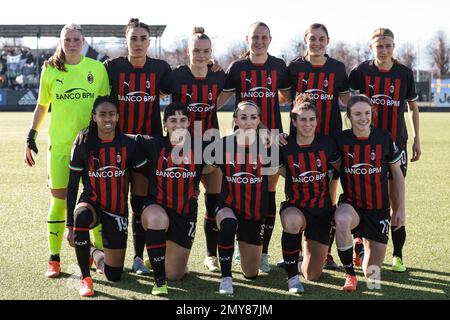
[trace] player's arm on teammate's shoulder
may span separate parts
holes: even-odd
[[[218,110],[223,107],[230,98],[235,94],[234,90],[232,91],[222,91],[218,97],[217,100],[216,104],[217,110]]]
[[[277,174],[282,176],[283,177],[287,176],[286,175],[286,167],[283,165],[281,165],[278,170]]]
[[[204,166],[204,168],[202,170],[202,175],[207,175],[213,172],[217,167],[213,165],[207,164],[209,165]]]
[[[421,155],[421,149],[419,129],[419,109],[417,101],[413,101],[408,101],[408,105],[411,116],[411,123],[413,130],[413,136],[414,140],[412,146],[412,153],[411,162],[414,162],[419,160]]]
[[[289,89],[281,90],[279,90],[279,101],[280,105],[288,103],[288,104],[292,103],[292,95],[290,87]]]
[[[339,100],[342,105],[342,106],[346,107],[347,105],[348,99],[349,101],[351,94],[350,96],[350,91],[346,91],[348,92],[340,93],[339,94]]]

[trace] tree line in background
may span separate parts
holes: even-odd
[[[394,55],[396,59],[415,71],[415,76],[419,75],[420,81],[429,81],[432,76],[436,78],[450,77],[450,43],[449,39],[444,31],[440,30],[434,34],[431,40],[427,43],[424,51],[420,56],[428,58],[432,65],[422,67],[418,61],[419,55],[414,44],[407,42],[396,48]],[[353,67],[361,62],[372,58],[372,54],[367,44],[361,43],[352,44],[345,42],[332,42],[327,53],[332,57],[344,63],[347,73],[351,71]],[[173,67],[180,65],[189,63],[187,52],[189,40],[184,38],[175,43],[170,50],[162,50],[160,58],[165,60]],[[228,47],[228,50],[220,55],[214,57],[226,71],[232,61],[241,57],[248,50],[246,42],[242,41],[236,41]],[[302,36],[297,36],[292,39],[289,44],[281,53],[281,58],[288,62],[304,53],[305,49],[304,41]],[[120,39],[120,46],[109,46],[105,42],[94,46],[95,49],[113,58],[118,56],[127,54],[126,46],[124,39]],[[0,38],[0,48],[7,44],[7,40]],[[417,71],[419,65],[421,70]],[[16,44],[17,39],[13,40]]]
[[[434,78],[450,77],[450,42],[444,31],[437,31],[427,45],[425,51],[424,55],[429,57],[432,64],[430,70],[419,70],[419,76],[422,81],[429,81],[432,74]],[[351,44],[344,42],[339,42],[335,43],[331,43],[328,52],[330,56],[344,63],[348,74],[353,68],[353,67],[365,60],[371,59],[372,55],[371,51],[367,45],[362,43]],[[186,38],[178,41],[171,50],[163,50],[161,58],[167,61],[172,67],[189,63],[187,51],[189,40]],[[413,43],[406,42],[395,49],[395,58],[403,64],[407,66],[411,69],[416,70],[418,63],[418,55],[417,48]],[[245,41],[235,41],[222,56],[215,57],[223,68],[227,69],[229,64],[234,60],[243,56],[248,49]],[[287,63],[305,52],[305,46],[302,37],[296,37],[290,41],[289,46],[282,51],[281,56]]]

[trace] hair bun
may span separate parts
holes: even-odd
[[[203,27],[195,26],[193,30],[193,34],[195,35],[196,34],[203,34],[205,33],[205,29]]]
[[[134,24],[134,23],[138,24],[139,23],[139,19],[137,18],[131,18],[128,23],[129,24]]]

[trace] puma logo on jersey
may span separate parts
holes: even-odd
[[[93,161],[98,161],[96,162],[100,163],[99,159],[95,157],[93,157]]]
[[[163,156],[163,161],[164,159],[167,163],[168,162],[168,158]]]
[[[302,79],[302,83],[303,82],[306,84],[308,84],[308,80],[304,79]]]
[[[298,163],[299,164],[295,163],[294,162],[293,166],[299,168],[300,170],[300,164]]]
[[[369,87],[373,90],[374,90],[374,85],[370,85],[369,83]]]
[[[51,234],[57,237],[58,237],[58,233],[60,232],[48,232]]]
[[[229,161],[230,165],[233,165],[231,166],[235,167],[235,162],[231,161]]]
[[[251,79],[246,78],[245,81],[250,83],[251,85]]]
[[[123,84],[127,86],[129,89],[129,83],[125,81],[123,81]]]
[[[188,93],[186,93],[186,97],[187,96],[191,99],[192,99],[192,95]]]
[[[62,83],[60,84],[63,85],[63,80],[65,79],[56,79],[56,82]]]
[[[347,153],[349,157],[352,157],[350,158],[354,159],[354,153]]]

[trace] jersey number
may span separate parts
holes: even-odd
[[[188,232],[188,236],[192,238],[196,237],[195,236],[196,227],[196,223],[194,222],[190,222],[191,227],[190,228]]]
[[[384,235],[388,235],[389,233],[389,227],[390,223],[389,219],[384,219],[386,220],[382,220],[378,222],[382,225],[382,232]]]
[[[115,219],[118,225],[119,232],[121,232],[125,230],[127,230],[127,219],[120,217],[115,217]]]

